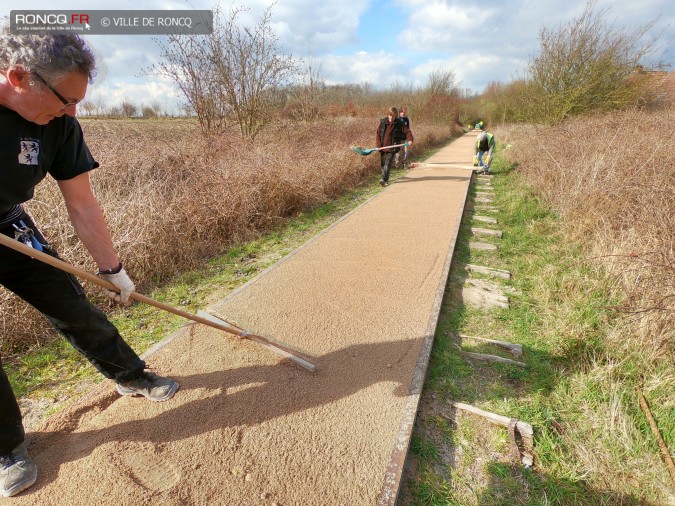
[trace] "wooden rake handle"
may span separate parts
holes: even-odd
[[[372,151],[381,151],[386,149],[400,147],[407,146],[410,144],[407,142],[404,143],[392,145],[384,146],[377,148],[372,148]]]
[[[252,334],[221,319],[203,312],[203,316],[196,315],[155,300],[134,291],[130,294],[131,298],[185,318],[258,343],[275,353],[291,360],[306,369],[312,372],[316,369],[315,365],[296,355],[288,348],[259,335]],[[45,253],[30,247],[3,234],[0,234],[0,244],[35,259],[98,285],[112,291],[119,292],[118,287],[98,276]]]

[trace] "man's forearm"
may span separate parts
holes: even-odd
[[[93,204],[78,210],[68,208],[69,215],[72,223],[78,236],[95,261],[100,270],[106,270],[114,268],[119,265],[119,259],[115,251],[108,228],[103,217],[102,211],[100,207],[97,203]]]
[[[100,206],[98,201],[93,193],[89,180],[89,173],[83,173],[71,179],[57,181],[63,195],[70,219],[78,236],[92,256],[101,271],[117,268],[119,264],[119,260],[112,243],[111,237]]]

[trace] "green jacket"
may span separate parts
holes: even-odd
[[[495,145],[495,140],[493,135],[487,132],[481,132],[476,139],[475,150],[475,154],[477,154],[481,151],[488,151],[491,158]]]

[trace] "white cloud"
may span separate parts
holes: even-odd
[[[298,56],[312,55],[317,56],[327,54],[343,45],[356,43],[357,38],[357,31],[360,18],[370,3],[366,0],[354,0],[348,3],[334,2],[318,2],[314,0],[279,0],[272,9],[271,25],[285,49]],[[248,19],[249,24],[257,22],[262,12],[271,4],[273,0],[253,0],[246,3],[251,10],[244,19]]]
[[[140,83],[118,82],[111,82],[93,89],[88,93],[87,100],[97,104],[100,100],[109,107],[120,105],[123,102],[131,102],[140,108],[144,106],[148,106],[155,102],[160,104],[163,112],[167,112],[178,113],[178,103],[184,102],[183,98],[168,82],[156,81],[154,82]]]
[[[402,57],[383,51],[376,53],[368,53],[363,50],[353,55],[345,56],[328,56],[324,58],[323,71],[323,76],[327,84],[351,83],[356,84],[368,82],[376,86],[384,85],[385,87],[394,82],[405,82],[408,77],[400,72],[404,61]],[[345,79],[346,75],[350,78]]]
[[[529,60],[539,51],[539,34],[543,27],[554,29],[579,17],[586,7],[586,0],[563,3],[552,0],[485,0],[479,4],[462,2],[455,0],[397,0],[397,4],[408,14],[408,23],[399,36],[399,44],[408,51],[412,73],[420,78],[425,74],[438,69],[452,70],[465,87],[480,91],[491,81],[508,82],[522,75]],[[662,13],[661,26],[668,26],[667,12],[672,16],[673,9],[667,9],[665,0],[647,0],[639,5],[625,0],[598,0],[594,12],[607,8],[607,22],[618,29],[636,27],[645,23]],[[661,51],[669,48],[672,60],[672,23],[669,37],[665,36],[660,43]]]
[[[421,0],[399,2],[408,14],[409,23],[400,36],[401,44],[411,50],[420,51],[451,52],[461,47],[466,47],[484,40],[486,32],[493,32],[505,23],[505,14],[500,7],[501,2],[488,1],[482,2],[478,5],[454,1],[442,1],[436,0],[432,2]],[[516,2],[509,2],[508,10],[518,9]]]
[[[464,86],[480,93],[490,81],[509,82],[525,69],[528,61],[539,49],[539,33],[542,27],[554,28],[579,16],[585,8],[586,0],[563,2],[556,0],[484,0],[479,3],[454,0],[355,0],[349,2],[319,2],[315,0],[278,0],[272,9],[272,26],[279,38],[280,45],[295,56],[313,60],[321,66],[323,76],[328,84],[370,82],[373,86],[386,87],[391,83],[425,84],[430,72],[442,69],[453,71]],[[159,46],[148,36],[90,36],[86,38],[97,52],[102,70],[90,93],[106,91],[112,101],[121,98],[126,83],[134,101],[164,93],[167,101],[179,101],[171,83],[156,76],[138,76],[143,70],[159,60]],[[659,45],[669,63],[675,63],[673,48],[673,28],[675,24],[675,13],[668,0],[597,0],[597,9],[609,7],[608,23],[631,30],[662,14],[659,26],[666,28]],[[32,0],[30,9],[211,9],[219,0],[121,0],[113,6],[101,0]],[[220,3],[226,11],[233,5],[247,5],[251,9],[241,19],[250,25],[255,22],[273,0],[228,0]],[[393,36],[387,36],[386,26],[403,27]],[[21,8],[19,0],[10,0],[14,4],[6,10]]]

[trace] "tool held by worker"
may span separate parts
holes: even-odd
[[[195,315],[152,299],[136,292],[132,292],[130,298],[148,304],[163,310],[223,331],[237,336],[243,339],[248,339],[261,345],[269,350],[290,360],[311,372],[315,372],[316,366],[302,357],[298,356],[286,346],[261,336],[250,333],[233,324],[202,311]],[[118,288],[111,283],[98,276],[45,253],[31,246],[10,238],[0,233],[0,244],[76,276],[96,284],[106,289],[119,292]]]
[[[384,146],[380,148],[371,148],[367,149],[360,146],[351,146],[351,150],[361,155],[366,156],[371,154],[377,151],[380,151],[386,149],[407,146],[411,143],[406,142],[405,143],[388,146]]]

